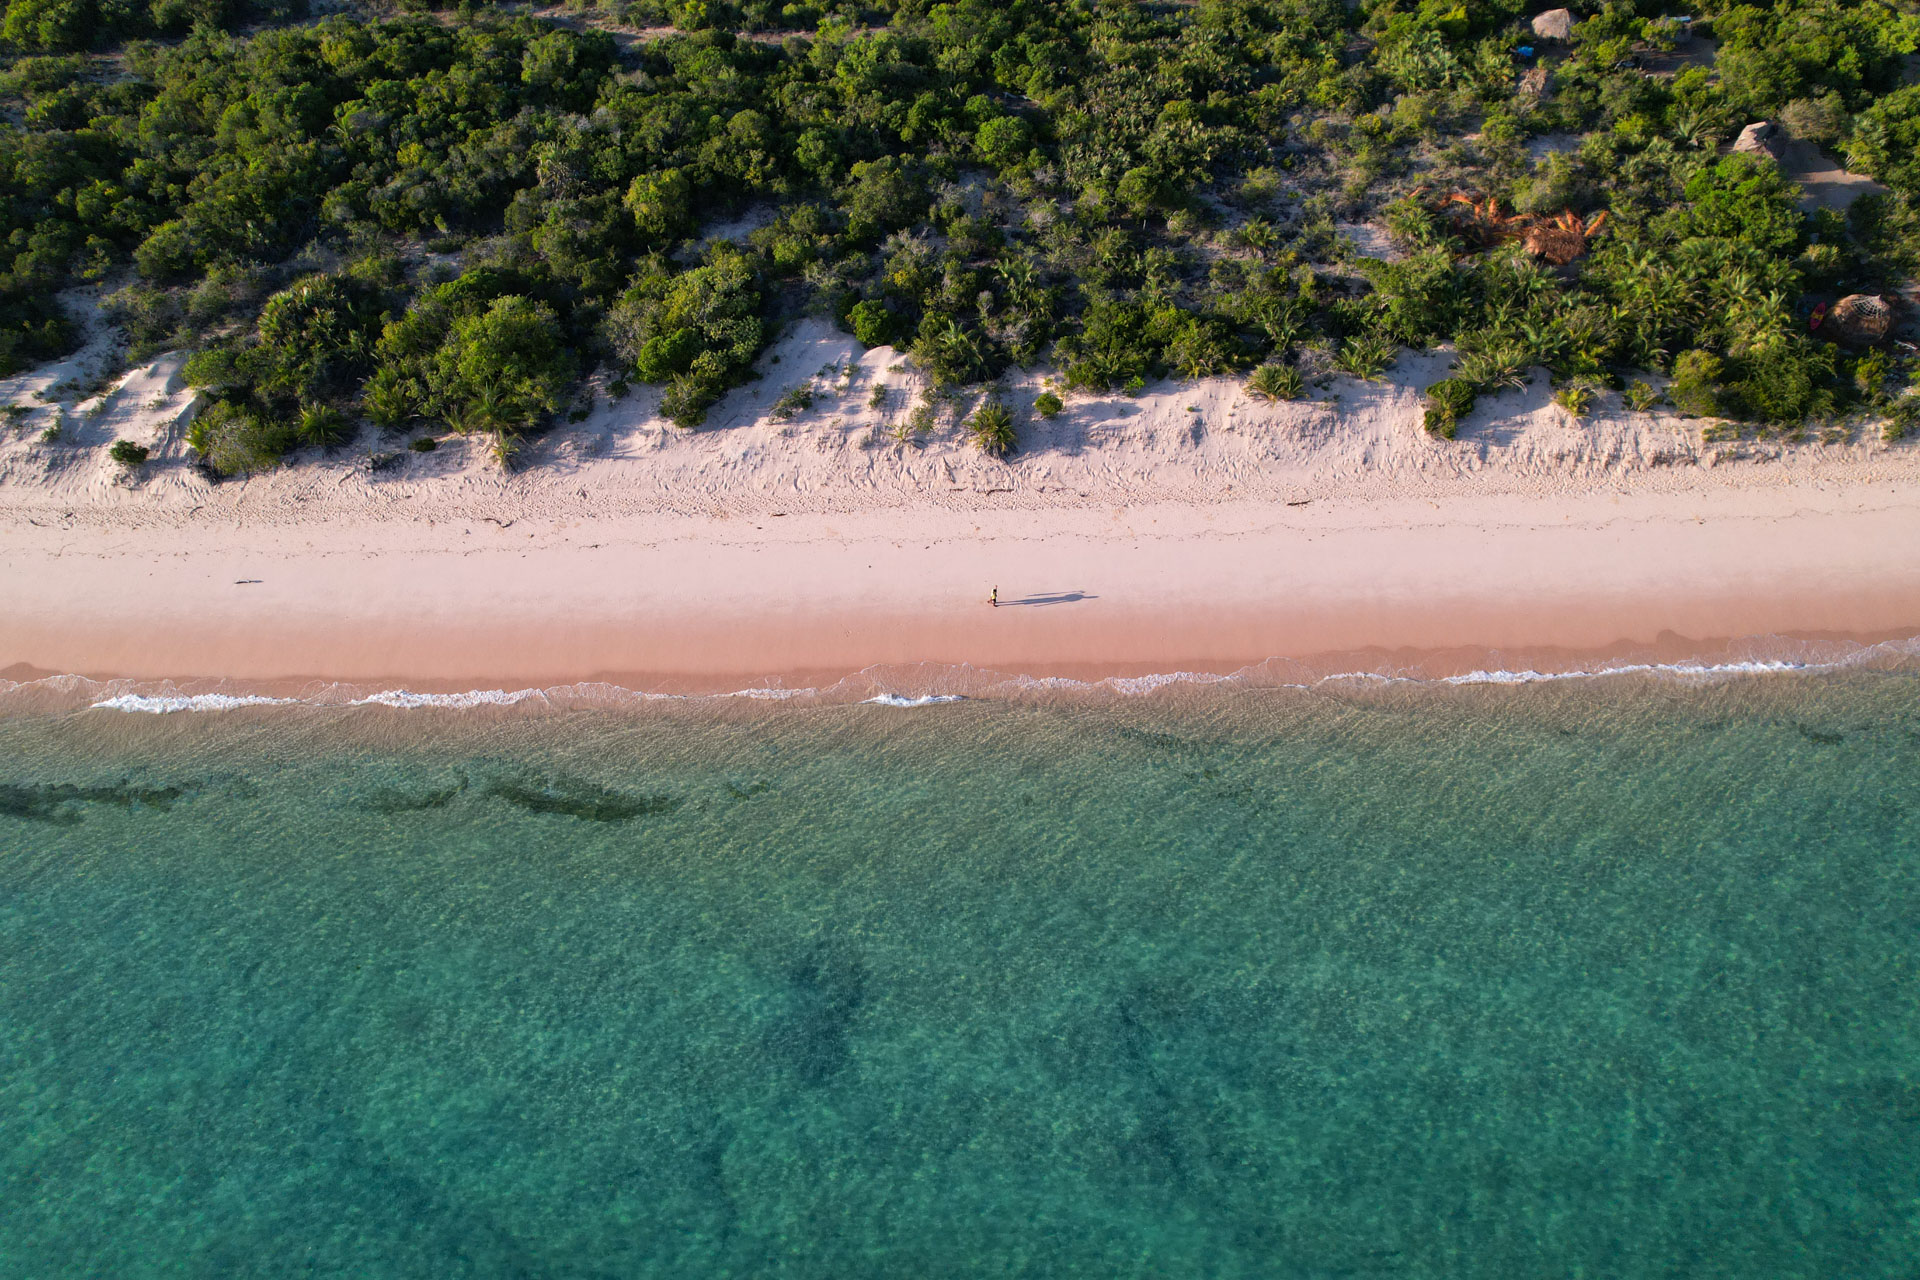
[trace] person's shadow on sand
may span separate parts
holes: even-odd
[[[1047,606],[1077,603],[1082,601],[1098,599],[1100,597],[1078,590],[1066,592],[1055,592],[1035,594],[1015,599],[1000,600],[997,607],[1034,606]]]

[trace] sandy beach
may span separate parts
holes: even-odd
[[[1421,432],[1419,388],[1445,368],[1446,355],[1405,356],[1385,384],[1339,382],[1300,403],[1261,405],[1230,380],[1158,385],[1139,397],[1075,397],[1057,420],[1022,422],[1023,449],[1007,463],[983,457],[962,439],[953,405],[920,437],[900,430],[921,385],[899,356],[808,323],[763,356],[764,380],[729,397],[700,432],[678,432],[658,419],[646,388],[553,430],[507,475],[458,437],[423,455],[373,441],[246,480],[214,485],[193,468],[181,437],[195,405],[172,357],[136,369],[90,400],[52,405],[69,427],[58,445],[21,433],[0,447],[0,668],[97,676],[389,682],[451,688],[600,679],[671,690],[830,681],[875,664],[930,664],[1085,677],[1234,669],[1276,658],[1451,670],[1486,663],[1568,665],[1600,653],[1684,657],[1750,637],[1920,635],[1920,451],[1861,433],[1830,443],[1706,445],[1696,421],[1627,412],[1611,397],[1590,420],[1570,419],[1537,382],[1486,403],[1451,443]],[[154,459],[132,476],[105,459],[105,444],[125,437],[153,447]],[[773,399],[811,376],[815,407],[784,422],[768,413]],[[57,368],[11,381],[13,402],[77,375]],[[1038,377],[1005,388],[1009,403],[1030,404]],[[888,386],[889,409],[868,407],[874,385]]]

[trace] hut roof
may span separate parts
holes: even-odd
[[[1844,340],[1860,343],[1876,342],[1886,337],[1891,327],[1893,315],[1891,306],[1883,299],[1875,295],[1855,294],[1844,297],[1834,304],[1828,315],[1826,323]]]

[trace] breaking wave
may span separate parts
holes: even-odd
[[[116,695],[92,704],[90,708],[154,714],[202,711],[223,711],[247,707],[293,705],[300,703],[301,699],[251,695],[206,694],[190,695],[148,695],[128,693]]]
[[[1383,686],[1523,686],[1541,683],[1636,678],[1693,684],[1860,669],[1920,669],[1920,637],[1881,643],[1765,637],[1727,645],[1719,655],[1662,661],[1633,657],[1555,667],[1536,661],[1505,666],[1490,652],[1484,665],[1457,662],[1438,672],[1383,657],[1374,665],[1313,663],[1277,658],[1228,672],[1184,671],[1086,678],[1010,674],[963,665],[929,664],[867,668],[826,686],[752,685],[712,694],[648,691],[605,682],[440,692],[336,683],[264,690],[228,682],[104,681],[69,675],[0,682],[0,713],[85,710],[162,714],[264,711],[297,706],[314,708],[465,711],[502,710],[538,711],[660,703],[690,704],[732,701],[922,709],[973,701],[1019,701],[1054,697],[1145,698],[1183,689],[1283,689],[1332,691]]]

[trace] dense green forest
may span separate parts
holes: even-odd
[[[1456,344],[1456,372],[1430,393],[1429,428],[1446,435],[1475,398],[1545,366],[1574,408],[1608,385],[1651,404],[1650,370],[1683,411],[1790,430],[1862,407],[1910,423],[1909,349],[1809,328],[1814,306],[1851,294],[1897,295],[1920,270],[1920,89],[1909,74],[1920,17],[1906,0],[1793,0],[1692,11],[1689,29],[1659,0],[1578,6],[1566,41],[1536,38],[1518,0],[1218,0],[1165,4],[961,0],[826,4],[681,0],[529,12],[485,5],[306,15],[295,0],[9,0],[0,88],[1,373],[62,354],[77,338],[54,293],[97,281],[138,354],[192,348],[188,377],[213,395],[194,444],[223,473],[264,467],[297,445],[339,443],[362,417],[397,431],[488,431],[509,455],[517,438],[577,404],[586,373],[664,385],[664,412],[691,428],[792,316],[827,313],[867,345],[901,345],[939,383],[960,388],[1050,360],[1071,389],[1129,389],[1157,377],[1246,373],[1255,393],[1284,398],[1330,372],[1375,376],[1404,348]],[[1725,153],[1742,126],[1766,119],[1888,187],[1838,211],[1802,212],[1799,189],[1770,156]],[[1339,224],[1384,226],[1395,260],[1361,255]],[[745,238],[705,239],[701,230],[728,216],[755,225]]]

